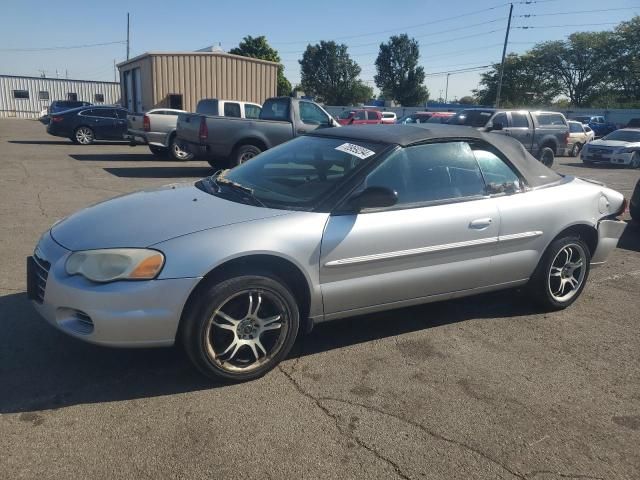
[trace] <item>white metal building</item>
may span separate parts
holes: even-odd
[[[41,110],[48,106],[53,100],[71,100],[84,101],[96,104],[120,104],[120,83],[80,80],[32,77],[8,75],[0,75],[0,118],[12,117],[23,118],[37,118]]]

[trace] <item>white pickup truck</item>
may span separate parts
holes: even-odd
[[[165,108],[157,108],[149,111],[144,114],[131,114],[127,115],[128,123],[128,132],[125,136],[132,145],[141,144],[147,144],[151,152],[158,157],[164,157],[171,155],[175,160],[184,161],[192,159],[194,154],[185,149],[177,139],[176,130],[178,115],[187,111]],[[262,106],[253,103],[227,100],[209,99],[204,99],[197,103],[196,113],[200,113],[210,115],[240,118],[258,118]]]

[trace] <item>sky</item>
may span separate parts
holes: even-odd
[[[82,3],[67,1],[6,0],[0,32],[0,74],[40,76],[43,70],[46,75],[91,80],[114,80],[114,63],[126,59],[126,13],[131,15],[130,56],[135,56],[148,51],[191,51],[219,43],[225,51],[232,49],[247,35],[265,35],[272,46],[279,51],[286,75],[294,86],[300,81],[299,61],[307,44],[325,40],[333,40],[347,44],[350,55],[362,68],[361,78],[372,87],[379,44],[395,34],[406,33],[420,42],[421,63],[427,74],[426,83],[432,99],[448,96],[449,100],[468,95],[477,87],[482,69],[466,72],[456,70],[486,66],[500,61],[510,3],[497,0],[324,0],[317,2],[279,0],[191,1],[140,0],[133,2],[114,0]],[[531,0],[515,1],[508,52],[522,53],[539,41],[562,39],[574,31],[609,30],[620,22],[640,14],[640,0]],[[108,43],[108,45],[79,48],[70,47]]]

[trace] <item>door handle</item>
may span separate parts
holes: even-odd
[[[470,222],[469,227],[469,228],[479,230],[485,229],[489,227],[492,223],[492,218],[487,217],[487,218],[476,219]]]

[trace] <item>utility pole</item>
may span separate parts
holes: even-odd
[[[117,74],[116,61],[114,58],[113,62],[114,76],[114,82],[117,82]]]
[[[126,51],[126,59],[129,60],[130,56],[130,16],[128,11],[127,16],[127,30]]]
[[[449,79],[450,73],[447,73],[446,78],[446,82],[445,97],[445,101],[444,103],[446,104],[448,100],[448,91]]]
[[[70,78],[68,76],[68,69],[65,69],[65,77],[66,79]]]
[[[495,106],[497,108],[499,108],[501,92],[504,72],[506,52],[507,48],[511,22],[513,9],[513,3],[511,3],[510,8],[507,27],[504,43],[502,55],[501,65],[497,90]]]

